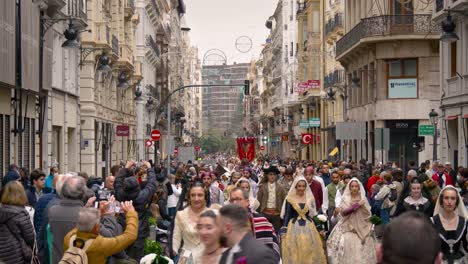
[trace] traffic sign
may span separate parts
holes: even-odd
[[[161,137],[161,133],[160,131],[155,129],[156,130],[152,130],[151,133],[151,139],[154,141],[159,141]]]
[[[150,147],[153,146],[153,141],[149,139],[145,140],[145,145],[146,147]]]
[[[434,126],[432,125],[420,125],[419,128],[418,133],[419,131],[419,136],[433,136],[435,131]]]
[[[266,150],[265,149],[265,146],[261,146],[260,149],[262,151]]]
[[[174,155],[176,155],[177,156],[179,152],[178,148],[174,148]]]
[[[200,146],[195,146],[195,150],[196,152],[200,152],[201,148]]]

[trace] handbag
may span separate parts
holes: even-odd
[[[38,255],[38,251],[36,235],[35,236],[34,243],[33,247],[32,254],[31,264],[41,264],[40,259]]]

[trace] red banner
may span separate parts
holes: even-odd
[[[250,162],[254,160],[255,156],[255,138],[251,137],[247,138],[237,138],[237,144],[239,157],[241,160],[245,158],[247,158]]]

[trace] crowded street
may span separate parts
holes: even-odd
[[[468,0],[0,0],[0,264],[404,264],[468,264]]]

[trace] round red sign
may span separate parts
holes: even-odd
[[[264,151],[262,150],[265,150],[265,146],[261,146],[260,149],[260,150]]]
[[[151,147],[153,145],[153,141],[149,139],[145,140],[145,146],[147,147]]]
[[[161,133],[160,131],[155,129],[156,130],[152,130],[151,133],[151,139],[154,141],[159,141],[161,137]]]

